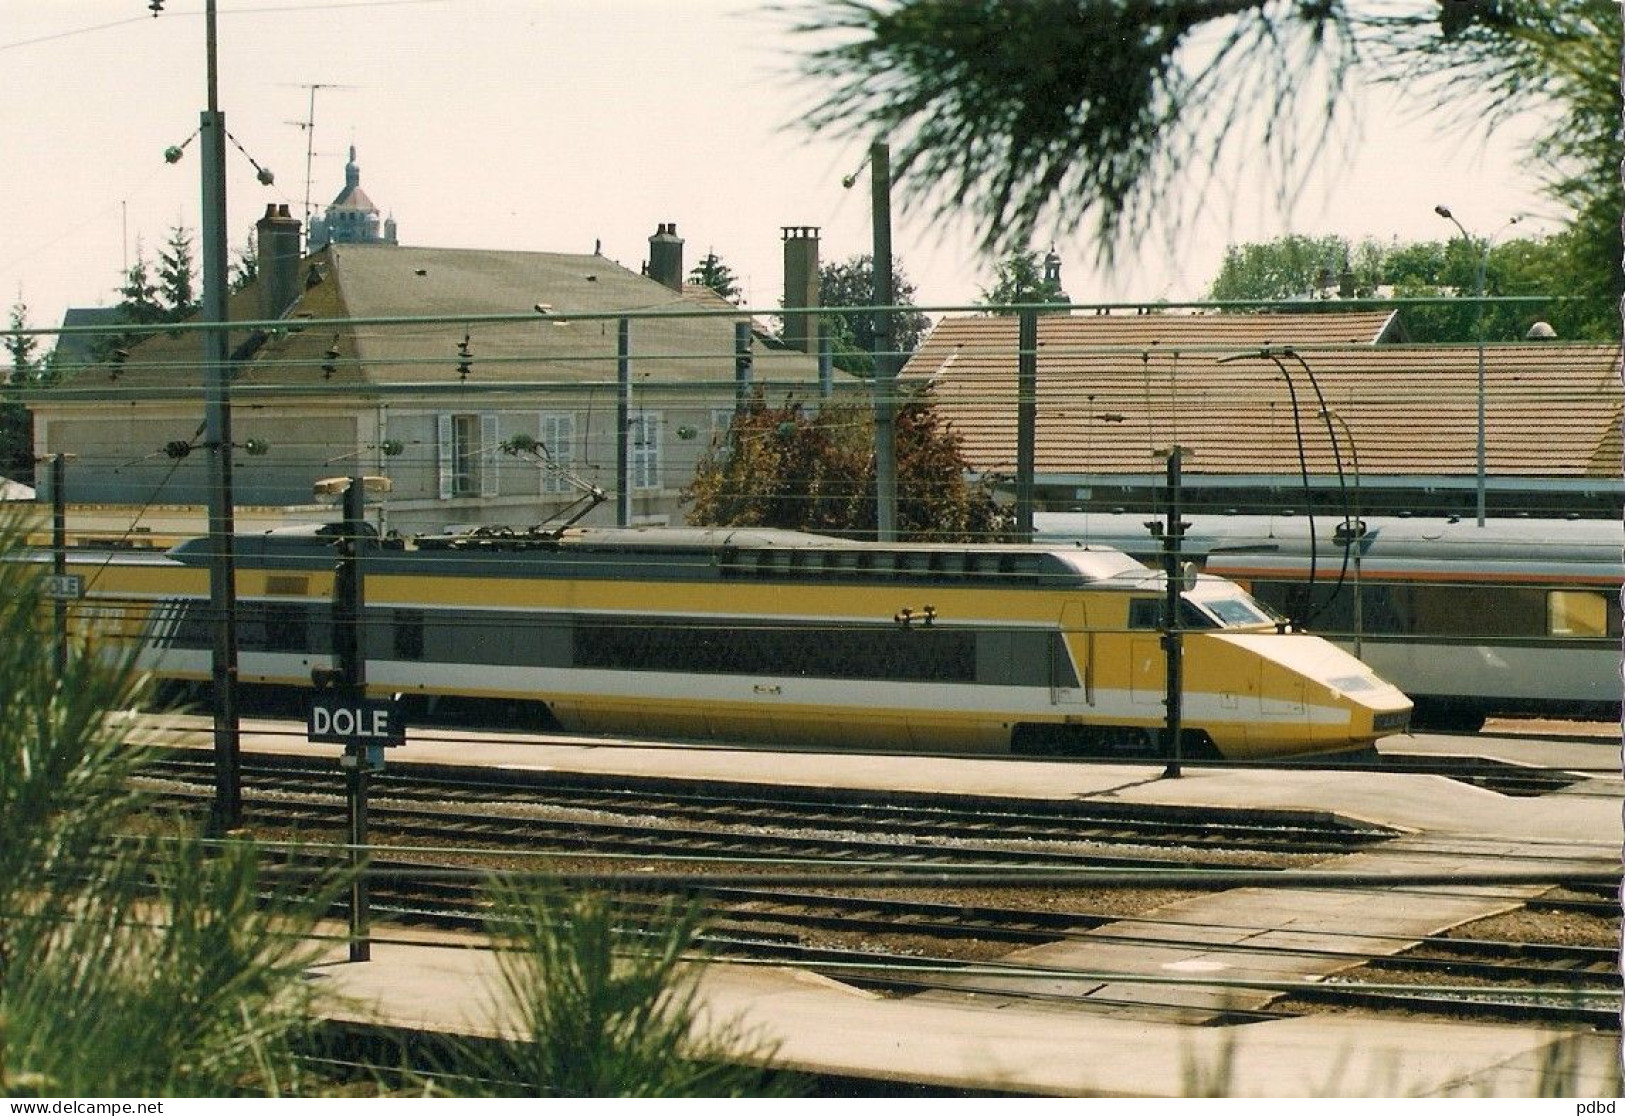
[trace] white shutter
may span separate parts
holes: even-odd
[[[480,415],[479,480],[479,493],[481,497],[495,497],[498,493],[497,457],[499,441],[498,428],[498,415],[494,413],[484,413]]]
[[[444,500],[452,498],[455,472],[453,458],[453,420],[451,414],[437,414],[436,419],[438,491],[440,499]]]
[[[638,463],[637,479],[633,487],[658,490],[661,486],[661,435],[663,423],[660,414],[646,411],[642,416],[642,436],[641,459]]]
[[[547,449],[549,460],[554,468],[547,469],[543,481],[543,491],[551,495],[570,491],[569,483],[562,476],[571,472],[576,458],[575,445],[575,416],[570,413],[543,413],[540,417],[540,439]]]

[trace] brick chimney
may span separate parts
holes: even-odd
[[[820,304],[819,290],[820,286],[819,227],[790,226],[781,228],[784,253],[784,290],[783,305],[786,311],[797,309],[817,309]],[[783,340],[788,346],[810,354],[816,354],[819,347],[819,321],[817,316],[785,313]]]
[[[288,204],[267,204],[266,213],[256,225],[259,302],[259,317],[265,321],[281,318],[298,298],[301,290],[297,277],[301,260],[301,222],[290,214]]]
[[[659,223],[656,233],[649,238],[650,254],[647,275],[675,291],[681,291],[684,280],[683,259],[683,241],[677,234],[676,223]]]

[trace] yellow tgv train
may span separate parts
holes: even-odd
[[[491,532],[366,542],[363,552],[366,675],[373,692],[523,701],[562,730],[772,743],[798,747],[1145,757],[1158,755],[1165,716],[1164,577],[1118,551],[1099,547],[872,543],[767,529],[583,528],[545,537]],[[1412,703],[1364,664],[1320,638],[1292,632],[1232,582],[1205,575],[1191,579],[1181,595],[1183,755],[1252,760],[1355,750],[1406,728]],[[245,682],[309,688],[313,671],[331,666],[336,523],[324,527],[235,537],[239,676]],[[163,553],[77,557],[71,569],[85,578],[84,619],[141,640],[141,665],[168,679],[203,681],[210,677],[209,540],[196,538]]]

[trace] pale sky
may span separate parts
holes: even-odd
[[[309,201],[324,206],[342,189],[347,147],[357,146],[363,187],[412,245],[590,253],[599,241],[606,255],[637,271],[659,223],[676,222],[687,268],[712,249],[742,278],[749,306],[771,312],[782,295],[780,226],[819,225],[825,263],[871,250],[868,177],[844,191],[840,179],[860,167],[867,141],[823,142],[792,126],[814,91],[799,78],[795,60],[806,45],[770,5],[739,0],[219,0],[220,103],[230,135],[277,180],[267,189],[235,146],[227,149],[230,247],[237,252],[268,203],[285,203],[302,218],[306,201],[306,124],[316,90]],[[206,102],[203,0],[168,0],[156,19],[143,0],[0,0],[0,195],[8,214],[0,229],[0,308],[24,300],[32,326],[57,325],[66,306],[114,305],[124,269],[141,243],[150,262],[178,222],[197,232],[200,188],[197,141],[173,167],[162,152],[193,135]],[[1364,102],[1363,128],[1349,152],[1317,165],[1299,205],[1283,213],[1265,178],[1230,172],[1178,237],[1150,236],[1108,274],[1097,269],[1085,230],[1032,246],[1062,255],[1064,285],[1076,302],[1198,298],[1217,272],[1226,245],[1288,234],[1445,240],[1455,230],[1432,212],[1443,202],[1476,234],[1489,235],[1523,212],[1520,235],[1552,230],[1557,215],[1517,156],[1536,119],[1490,136],[1422,119],[1378,95],[1349,91]],[[975,254],[976,228],[899,210],[892,244],[922,307],[967,304],[991,284],[994,262]]]

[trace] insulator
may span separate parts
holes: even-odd
[[[164,447],[164,452],[170,459],[179,460],[188,457],[192,449],[191,443],[183,440],[173,440],[166,443]]]

